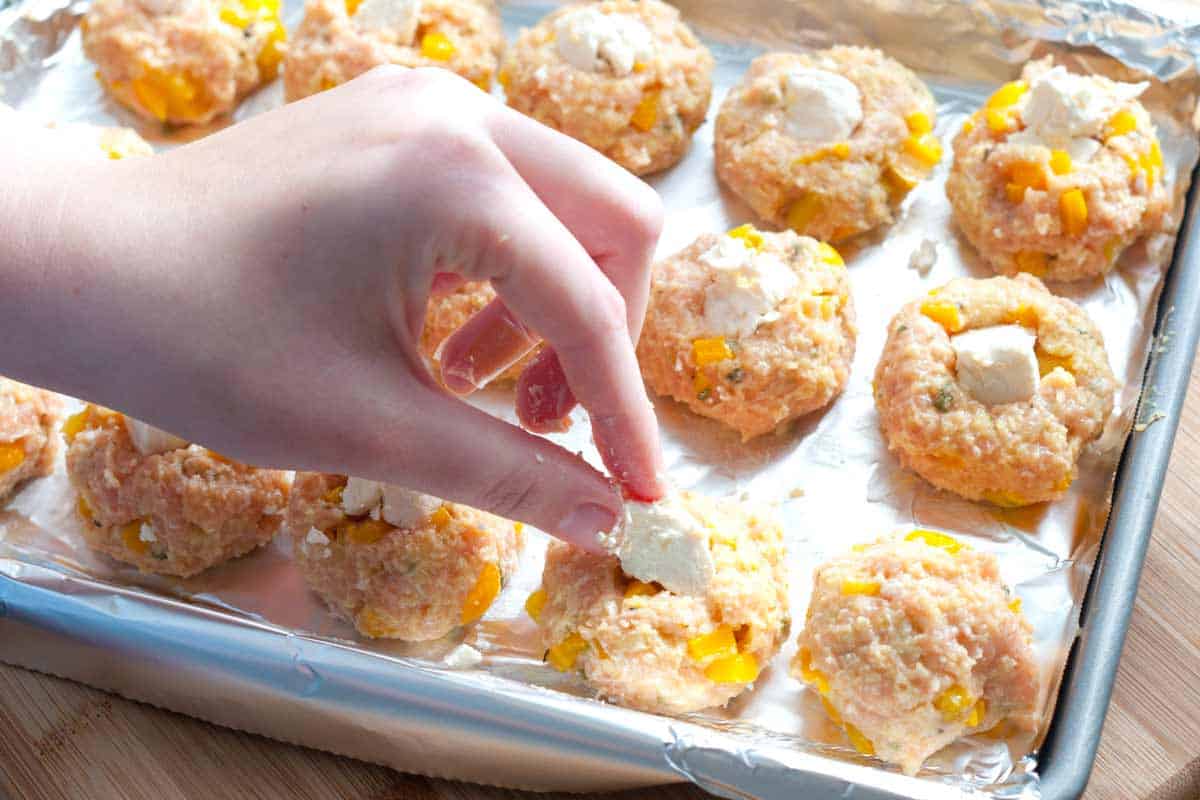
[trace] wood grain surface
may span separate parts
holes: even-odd
[[[0,665],[0,797],[16,800],[191,800],[263,800],[286,797],[290,800],[388,800],[413,799],[490,800],[551,797],[399,774],[392,770],[205,724],[176,714],[124,700],[75,683]],[[1200,484],[1200,374],[1193,374],[1119,674],[1087,800],[1194,800],[1200,796]],[[624,794],[654,800],[694,800],[705,795],[692,787],[673,786]]]

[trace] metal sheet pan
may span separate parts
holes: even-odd
[[[1165,253],[1148,253],[1105,289],[1134,303],[1136,314],[1088,297],[1097,287],[1070,290],[1101,319],[1146,326],[1109,344],[1125,388],[1104,445],[1077,493],[1102,507],[1078,543],[1067,538],[1048,548],[1067,564],[1055,586],[1035,569],[1025,569],[1038,542],[1017,536],[1016,575],[1049,606],[1066,597],[1067,609],[1037,615],[1048,686],[1053,687],[1075,633],[1075,614],[1097,553],[1117,457],[1134,421],[1145,353],[1154,352],[1139,419],[1162,419],[1131,436],[1116,486],[1116,499],[1080,636],[1060,694],[1047,695],[1045,710],[1058,709],[1039,754],[991,769],[966,748],[966,771],[952,758],[940,765],[940,780],[910,779],[851,760],[835,741],[795,736],[785,723],[772,728],[771,711],[797,702],[779,664],[752,704],[736,704],[733,712],[670,720],[579,699],[580,686],[531,670],[529,628],[486,624],[475,640],[488,652],[491,669],[459,674],[437,663],[438,648],[365,647],[318,609],[281,613],[280,604],[252,598],[227,570],[211,581],[185,584],[141,579],[99,563],[74,545],[61,503],[62,475],[26,493],[0,521],[0,659],[72,678],[205,719],[413,771],[527,788],[611,789],[688,779],[726,796],[950,797],[976,791],[995,796],[1074,797],[1089,772],[1198,334],[1187,312],[1197,300],[1192,237],[1183,236],[1163,295],[1158,338],[1150,335],[1159,275],[1145,271],[1166,262]],[[1027,58],[1051,50],[1078,69],[1121,70],[1121,63],[1153,74],[1157,122],[1174,121],[1163,142],[1184,187],[1197,156],[1191,119],[1197,86],[1191,34],[1127,5],[1000,3],[975,4],[854,2],[835,7],[781,0],[748,0],[734,8],[714,0],[686,0],[678,5],[712,42],[720,61],[718,85],[728,86],[760,45],[817,47],[836,42],[877,44],[924,73],[937,91],[942,139],[994,84],[1015,74]],[[49,118],[130,123],[87,79],[73,24],[84,7],[53,0],[29,0],[0,14],[0,82],[6,101]],[[746,490],[778,497],[787,486],[756,462],[762,450],[740,461],[715,437],[689,430],[677,410],[658,404],[670,435],[675,478],[716,490]],[[700,228],[725,226],[741,213],[718,195],[702,161],[655,180],[674,212],[662,250],[680,246]],[[855,251],[856,296],[872,273],[866,263],[889,256],[901,263],[928,228],[945,225],[940,183],[921,188],[900,223]],[[918,484],[897,485],[886,469],[878,484],[971,535],[995,540],[995,527],[940,495],[931,502]],[[257,578],[275,577],[303,596],[281,548],[251,558]],[[516,1],[504,9],[508,30],[538,18],[547,4]],[[277,85],[243,103],[237,119],[279,104]],[[873,366],[878,330],[861,337],[857,380]],[[508,591],[494,616],[501,622],[519,615],[520,593]],[[820,543],[801,537],[805,571],[826,551]],[[943,257],[937,278],[973,270],[969,262]],[[174,146],[182,137],[142,128],[157,146]],[[1038,535],[1065,536],[1066,521],[1033,526]],[[815,441],[838,419],[831,413],[805,434]],[[803,510],[787,509],[794,529],[813,520]],[[536,552],[517,584],[536,583]],[[507,397],[491,394],[481,402],[502,414]],[[690,160],[707,150],[712,132],[702,131]],[[929,46],[948,31],[956,35],[950,47]],[[865,524],[858,538],[872,538],[878,531]],[[299,6],[291,4],[288,22],[295,25]]]

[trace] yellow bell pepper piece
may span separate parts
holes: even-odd
[[[736,639],[732,629],[729,625],[722,625],[711,632],[689,639],[687,643],[688,655],[697,662],[712,658],[724,658],[738,654],[738,649]]]
[[[629,123],[635,128],[643,132],[648,132],[654,129],[658,120],[658,110],[661,92],[657,91],[647,91],[636,107]]]
[[[819,257],[826,263],[837,266],[844,266],[844,260],[838,251],[828,243],[822,241],[817,244]]]
[[[989,490],[982,493],[984,500],[1002,508],[1015,508],[1023,506],[1027,504],[1026,500],[1020,495],[1014,492],[993,490]]]
[[[807,192],[790,205],[785,215],[787,227],[799,233],[804,233],[812,222],[824,211],[825,203],[819,195]]]
[[[765,243],[764,238],[761,233],[752,224],[744,224],[729,231],[726,235],[734,239],[740,240],[746,248],[754,251],[758,251],[762,249]]]
[[[438,530],[442,530],[448,526],[454,517],[448,507],[444,504],[431,514],[430,520]]]
[[[456,48],[452,41],[443,33],[433,31],[425,34],[421,40],[421,52],[424,57],[436,61],[445,62],[453,58],[456,53]]]
[[[348,540],[355,544],[367,545],[378,542],[395,528],[382,520],[376,520],[368,518],[360,521],[347,521],[339,524],[335,530],[337,538]]]
[[[705,338],[693,340],[692,345],[693,358],[697,366],[703,367],[733,358],[734,355],[725,338],[721,337]]]
[[[830,688],[827,676],[819,670],[812,668],[811,653],[808,648],[801,648],[799,656],[801,679],[816,688],[819,694],[823,696],[829,694]]]
[[[1008,109],[1000,108],[986,108],[984,112],[986,120],[989,130],[995,133],[1003,133],[1009,131],[1013,126],[1014,121],[1013,116]]]
[[[842,717],[834,705],[830,702],[826,696],[821,695],[819,699],[825,711],[829,717],[835,724],[840,725],[842,724]]]
[[[963,686],[955,684],[946,689],[933,700],[934,707],[941,712],[944,722],[952,722],[960,719],[976,701]]]
[[[847,579],[842,582],[840,588],[841,594],[845,596],[861,595],[870,596],[876,596],[880,593],[881,585],[880,581],[870,580]]]
[[[122,541],[127,549],[138,555],[144,555],[149,549],[149,543],[140,538],[142,522],[137,519],[124,525],[120,530],[120,534]]]
[[[1072,160],[1069,153],[1063,150],[1052,150],[1049,163],[1052,171],[1057,175],[1065,175],[1071,172],[1073,167]]]
[[[660,593],[660,588],[653,583],[649,583],[634,579],[630,582],[622,595],[626,598],[641,596],[652,596]]]
[[[1022,80],[1005,83],[986,101],[985,108],[998,109],[1008,108],[1016,104],[1025,94],[1028,90],[1028,84]]]
[[[1060,195],[1060,215],[1063,229],[1066,234],[1072,236],[1077,236],[1086,231],[1088,224],[1088,211],[1085,197],[1081,189],[1072,189]]]
[[[959,307],[953,302],[932,300],[923,303],[920,310],[922,314],[940,325],[950,334],[958,333],[964,328],[964,323]]]
[[[566,672],[573,669],[580,654],[587,650],[589,645],[577,632],[573,632],[560,642],[549,649],[546,658],[549,664],[560,672]]]
[[[26,461],[26,456],[25,449],[21,441],[9,442],[0,444],[0,473],[8,472],[17,468]]]
[[[1131,110],[1126,108],[1115,112],[1109,119],[1106,125],[1104,136],[1106,140],[1133,132],[1137,127],[1137,119],[1135,115]]]
[[[905,121],[910,133],[918,136],[929,133],[933,130],[932,120],[928,114],[922,111],[917,111],[906,115]]]
[[[952,555],[957,553],[964,548],[963,543],[951,536],[940,532],[926,529],[915,529],[905,536],[905,541],[920,541],[930,546],[943,550]]]
[[[540,588],[530,594],[526,600],[524,606],[525,610],[528,614],[535,622],[539,622],[544,608],[548,600],[548,594],[544,589]]]
[[[867,756],[872,756],[876,753],[873,744],[858,728],[849,722],[844,722],[844,728],[848,738],[855,749],[861,754]]]
[[[941,160],[942,154],[942,146],[936,136],[930,132],[918,135],[912,135],[905,140],[904,145],[907,153],[923,164],[930,167],[937,164]]]
[[[1044,276],[1047,271],[1048,256],[1045,253],[1033,251],[1019,251],[1014,256],[1014,263],[1019,271],[1028,273],[1038,277]]]
[[[705,676],[710,680],[716,683],[751,683],[758,677],[760,670],[757,660],[753,654],[747,653],[735,653],[735,654],[718,659],[709,664],[705,669]]]
[[[975,727],[981,724],[986,716],[987,708],[986,700],[980,699],[972,708],[970,713],[967,718],[965,724],[969,727]]]
[[[496,598],[501,588],[501,573],[499,567],[494,563],[488,562],[483,568],[475,583],[468,592],[461,613],[461,624],[465,625],[475,622],[483,616]]]

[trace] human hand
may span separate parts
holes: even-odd
[[[446,71],[380,68],[344,86],[252,119],[182,148],[148,159],[74,166],[66,208],[86,224],[66,224],[49,248],[61,264],[41,290],[58,308],[12,309],[21,319],[47,315],[69,321],[69,329],[48,341],[16,337],[4,354],[14,376],[85,396],[248,463],[351,474],[406,486],[524,521],[592,549],[595,531],[613,527],[621,500],[605,477],[562,448],[478,411],[443,391],[428,372],[417,346],[430,290],[462,280],[491,280],[499,298],[446,344],[441,360],[448,385],[462,393],[518,358],[536,332],[549,344],[520,386],[522,410],[547,387],[587,408],[604,462],[631,495],[654,498],[661,494],[656,428],[632,349],[647,300],[649,264],[661,225],[661,205],[652,190],[590,149],[511,111]],[[67,367],[13,355],[24,345]],[[490,348],[498,325],[519,333]]]

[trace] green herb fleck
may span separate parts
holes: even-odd
[[[708,401],[711,396],[711,387],[704,389],[697,394],[697,398],[701,401]]]
[[[947,412],[953,407],[955,400],[952,384],[947,383],[940,388],[935,396],[933,403],[936,409],[941,412]]]
[[[902,324],[897,327],[896,332],[897,334],[905,332],[908,328],[907,324]]]
[[[727,380],[732,383],[737,383],[743,380],[744,376],[744,372],[742,368],[738,367],[735,368],[726,375]]]

